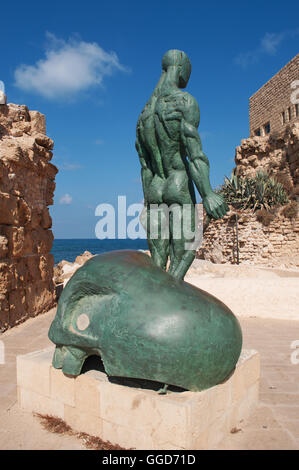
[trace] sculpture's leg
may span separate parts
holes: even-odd
[[[54,355],[52,365],[53,363],[53,367],[62,369],[65,374],[72,375],[79,375],[85,360],[89,354],[83,349],[72,346],[57,346]]]
[[[165,270],[166,270],[167,261],[168,257],[168,253],[169,241],[163,240],[152,240],[148,239],[148,243],[152,258],[155,264]]]
[[[164,386],[160,389],[159,389],[157,393],[162,395],[167,393],[168,385],[169,384],[164,384]]]
[[[163,227],[165,227],[166,221],[165,214],[163,210],[155,209],[147,209],[147,239],[152,258],[156,265],[160,267],[166,271],[166,267],[169,253],[169,237],[165,238],[163,236]]]
[[[170,243],[171,245],[170,252],[170,267],[168,272],[176,278],[183,279],[195,257],[195,249],[190,249],[195,238],[195,208],[194,204],[186,204],[185,207],[178,205],[175,211],[171,212],[169,217],[170,225],[171,239]]]
[[[184,251],[184,243],[182,229],[182,206],[176,205],[169,213],[170,244],[171,245],[170,252],[170,264],[168,272],[173,275],[180,262],[181,258],[183,257]]]
[[[180,279],[184,279],[185,276],[195,257],[196,250],[189,250],[184,253],[184,254],[179,264],[173,272],[172,274],[175,278]]]

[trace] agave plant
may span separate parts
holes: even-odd
[[[283,186],[272,177],[262,171],[257,172],[254,177],[245,177],[237,176],[234,169],[230,178],[225,177],[225,181],[218,191],[223,196],[227,203],[236,208],[243,209],[252,208],[254,211],[263,207],[268,210],[270,207],[283,205],[288,203],[288,199],[287,194]]]

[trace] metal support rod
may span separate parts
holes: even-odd
[[[238,230],[238,214],[235,214],[236,224],[236,236],[237,252],[237,265],[239,265],[239,247]]]

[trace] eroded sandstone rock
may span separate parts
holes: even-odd
[[[37,111],[29,111],[27,107],[14,104],[0,106],[0,331],[4,330],[21,322],[28,317],[34,316],[51,308],[55,301],[53,277],[53,257],[50,253],[53,241],[53,235],[50,229],[52,224],[48,206],[53,204],[53,200],[55,185],[55,176],[58,170],[54,165],[50,163],[54,143],[45,133],[45,116]]]
[[[283,134],[276,136],[271,135],[262,137],[256,136],[241,140],[241,145],[236,148],[235,157],[237,175],[248,176],[254,175],[256,171],[261,170],[266,171],[272,174],[287,187],[288,190],[299,188],[299,123],[295,122],[292,126],[288,127]]]
[[[76,257],[75,261],[72,263],[68,261],[63,260],[57,264],[54,268],[54,281],[56,285],[62,284],[66,285],[66,284],[79,267],[81,267],[87,261],[94,256],[94,255],[87,251],[84,252],[84,253]]]
[[[271,174],[285,187],[294,207],[297,199],[297,213],[292,217],[287,217],[287,212],[283,207],[276,211],[268,225],[263,224],[256,215],[249,210],[245,211],[233,211],[220,220],[212,220],[204,234],[203,242],[197,253],[197,257],[217,263],[236,263],[238,257],[241,264],[253,264],[271,267],[299,268],[299,136],[299,123],[295,123],[286,129],[282,135],[256,136],[241,140],[241,145],[236,148],[235,159],[237,176],[253,176],[257,171],[261,170]],[[237,246],[236,212],[238,212],[238,233],[239,245]]]

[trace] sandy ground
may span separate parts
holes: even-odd
[[[17,405],[16,364],[16,355],[23,354],[49,346],[51,343],[47,336],[48,329],[57,309],[53,309],[49,312],[28,320],[24,323],[0,335],[0,340],[5,344],[5,364],[0,366],[0,449],[38,449],[42,450],[49,449],[64,450],[81,449],[85,449],[81,441],[72,436],[67,436],[51,433],[43,429],[38,419],[30,413],[20,410]]]
[[[299,320],[299,271],[283,269],[260,268],[241,265],[219,265],[204,261],[196,259],[184,280],[210,293],[222,301],[239,317],[251,317],[280,319]]]

